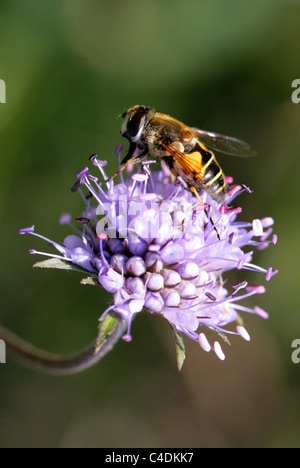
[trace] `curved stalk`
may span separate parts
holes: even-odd
[[[127,327],[127,323],[124,319],[120,319],[106,339],[102,341],[101,346],[99,346],[98,338],[87,348],[78,353],[68,356],[61,355],[47,352],[36,347],[19,337],[4,327],[0,325],[0,339],[4,340],[8,352],[19,362],[34,370],[44,373],[54,375],[68,375],[78,373],[89,368],[98,362],[108,353],[123,334]]]

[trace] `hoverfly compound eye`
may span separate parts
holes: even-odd
[[[143,106],[139,106],[131,112],[128,112],[123,123],[121,132],[123,136],[126,136],[131,141],[135,143],[138,142],[141,137],[143,131],[145,126],[146,116],[148,113],[149,109]]]

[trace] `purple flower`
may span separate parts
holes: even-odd
[[[213,350],[220,359],[225,359],[218,337],[228,342],[227,334],[237,334],[249,342],[250,338],[239,314],[246,311],[267,319],[267,313],[258,306],[248,307],[239,304],[243,299],[266,292],[263,285],[249,285],[244,281],[232,286],[230,291],[225,287],[224,272],[231,270],[247,270],[263,274],[268,282],[277,271],[270,268],[263,268],[253,263],[253,248],[264,249],[270,244],[275,244],[277,239],[272,230],[273,218],[256,219],[251,222],[239,221],[236,216],[242,211],[241,207],[232,205],[235,198],[242,193],[251,191],[247,186],[233,186],[228,190],[225,203],[221,206],[206,193],[201,194],[203,205],[188,191],[179,184],[171,182],[169,175],[162,171],[150,171],[151,160],[142,164],[137,173],[132,173],[125,182],[122,176],[119,185],[111,181],[105,184],[92,175],[87,167],[77,174],[78,182],[75,187],[85,201],[85,211],[73,226],[70,215],[65,214],[61,217],[60,224],[69,224],[75,233],[67,237],[61,245],[35,233],[34,228],[21,229],[20,233],[38,236],[51,243],[59,254],[48,254],[33,250],[29,252],[53,257],[77,266],[89,272],[103,288],[113,295],[111,305],[102,315],[100,321],[112,309],[128,322],[128,330],[123,338],[126,342],[132,340],[130,331],[133,318],[144,309],[161,316],[169,322],[177,333],[182,333],[197,341],[205,352]],[[90,160],[99,170],[105,182],[108,178],[104,169],[106,164],[95,155]],[[208,331],[215,332],[217,338],[211,346],[207,335]],[[84,185],[87,190],[87,196],[81,191]],[[236,327],[229,329],[228,325],[234,322]]]

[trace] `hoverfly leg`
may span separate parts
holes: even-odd
[[[121,167],[125,164],[130,160],[132,159],[135,152],[137,148],[137,144],[133,142],[130,142],[130,146],[127,154],[123,159],[121,162]]]
[[[211,223],[217,235],[219,241],[220,239],[221,241],[220,235],[217,229],[213,219],[212,218],[209,214],[207,209],[205,207],[205,212],[207,217]],[[190,186],[189,188],[192,193],[194,193],[198,200],[201,205],[203,205],[203,201],[201,199],[197,190],[194,186]]]
[[[199,203],[203,205],[203,202],[199,195],[198,191],[197,190],[194,186],[189,186],[190,191],[195,195],[199,202]]]
[[[145,158],[147,154],[147,152],[145,151],[136,156],[132,156],[129,150],[129,152],[125,158],[124,158],[118,171],[113,174],[106,182],[107,182],[113,179],[119,175],[120,175],[120,173],[124,171],[124,169],[130,165],[131,164],[136,164],[143,161]]]

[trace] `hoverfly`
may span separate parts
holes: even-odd
[[[129,151],[123,160],[120,169],[110,178],[112,179],[122,171],[130,164],[135,164],[140,162],[148,155],[155,158],[163,159],[175,177],[181,177],[187,183],[190,190],[197,196],[198,200],[202,203],[198,191],[207,191],[212,198],[219,202],[224,200],[227,188],[224,174],[214,155],[213,150],[235,156],[253,156],[255,153],[246,142],[227,136],[202,130],[187,126],[174,118],[158,112],[146,106],[138,105],[126,111],[122,116],[124,120],[121,130],[122,136],[128,139],[130,143]],[[137,155],[136,150],[141,150]]]

